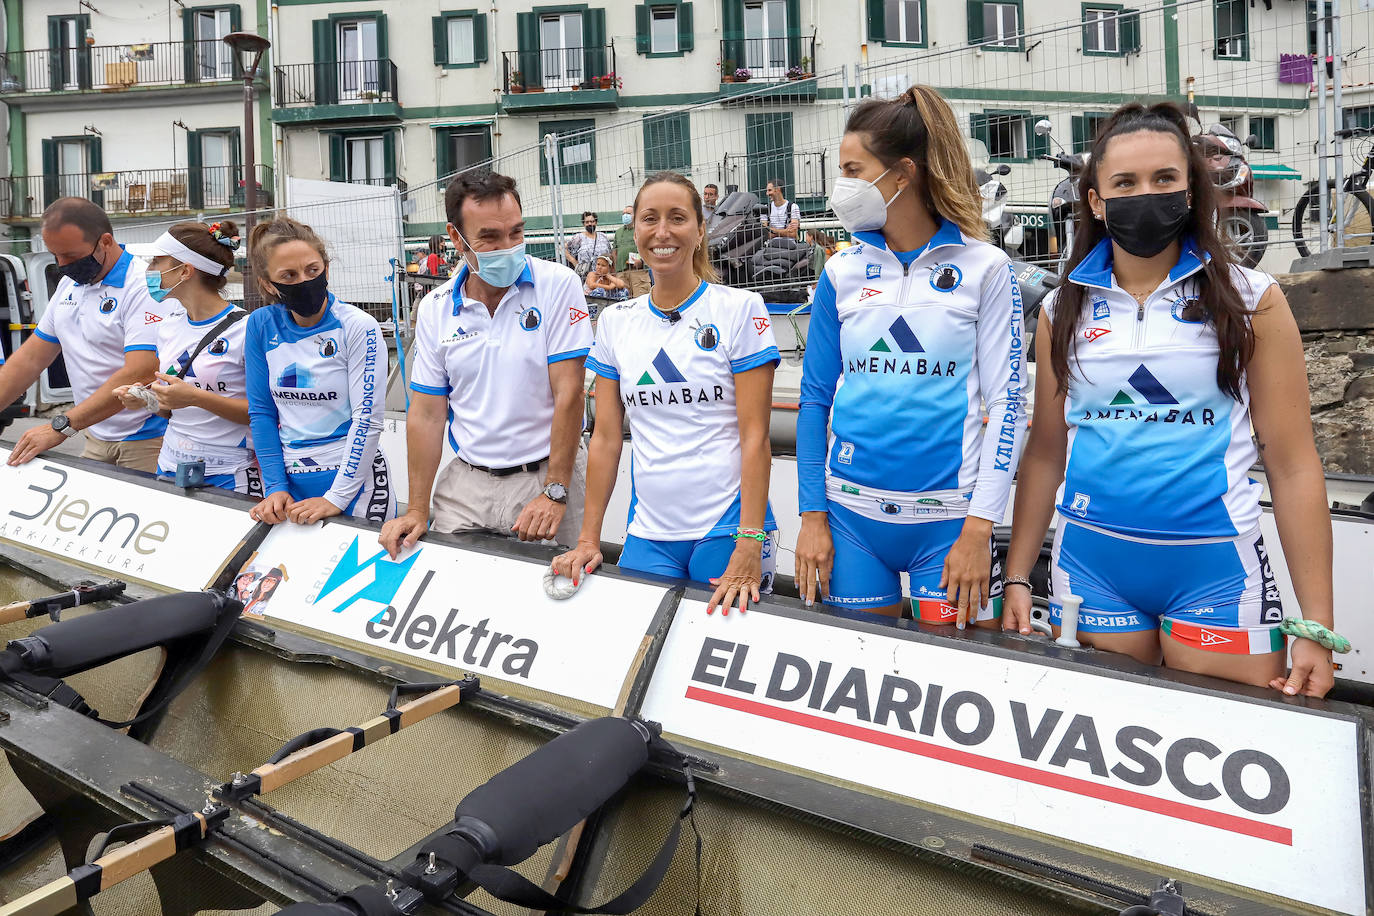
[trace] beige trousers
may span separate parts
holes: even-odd
[[[502,478],[473,468],[459,459],[454,459],[440,472],[431,497],[432,530],[445,533],[484,528],[509,533],[525,506],[543,491],[546,469],[543,465],[536,471],[522,471]],[[553,540],[568,547],[575,546],[581,528],[585,498],[587,453],[585,443],[579,443],[572,478],[568,485],[567,510]]]
[[[153,473],[157,471],[159,453],[163,442],[163,437],[138,440],[108,441],[97,439],[86,433],[82,457],[131,469]]]

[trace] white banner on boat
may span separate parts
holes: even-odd
[[[324,523],[305,527],[287,524],[274,528],[236,582],[248,612],[295,623],[315,630],[477,674],[491,676],[611,709],[667,588],[598,575],[590,576],[572,599],[552,600],[543,591],[544,564],[424,542],[392,562],[377,542],[377,533],[349,525]]]
[[[657,667],[642,715],[663,724],[665,732],[1140,859],[1349,914],[1366,912],[1356,724],[1341,718],[1087,673],[763,613],[708,617],[701,602],[683,601]]]
[[[40,457],[16,468],[5,464],[10,451],[0,447],[0,493],[5,494],[0,514],[0,539],[122,579],[136,580],[173,591],[195,591],[206,587],[254,524],[245,511],[184,498],[176,493],[121,478],[50,462]]]

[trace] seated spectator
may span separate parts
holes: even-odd
[[[609,257],[603,255],[597,257],[594,270],[588,273],[584,285],[584,295],[591,297],[615,299],[626,299],[628,294],[628,287],[625,281],[610,272],[611,263]]]

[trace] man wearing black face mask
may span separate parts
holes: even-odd
[[[68,197],[57,200],[45,210],[42,225],[43,244],[55,257],[61,279],[33,335],[0,370],[0,404],[12,403],[62,352],[76,405],[47,425],[31,428],[20,439],[7,459],[10,466],[23,464],[81,431],[87,433],[83,457],[150,472],[155,470],[167,421],[147,411],[127,411],[113,393],[118,386],[151,381],[157,369],[157,334],[167,308],[150,297],[144,278],[145,266],[114,241],[112,227],[104,211],[88,200]]]

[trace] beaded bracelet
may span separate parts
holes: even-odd
[[[755,540],[761,543],[765,542],[767,538],[767,534],[762,530],[758,529],[740,528],[731,536],[736,542],[741,538],[746,538]]]

